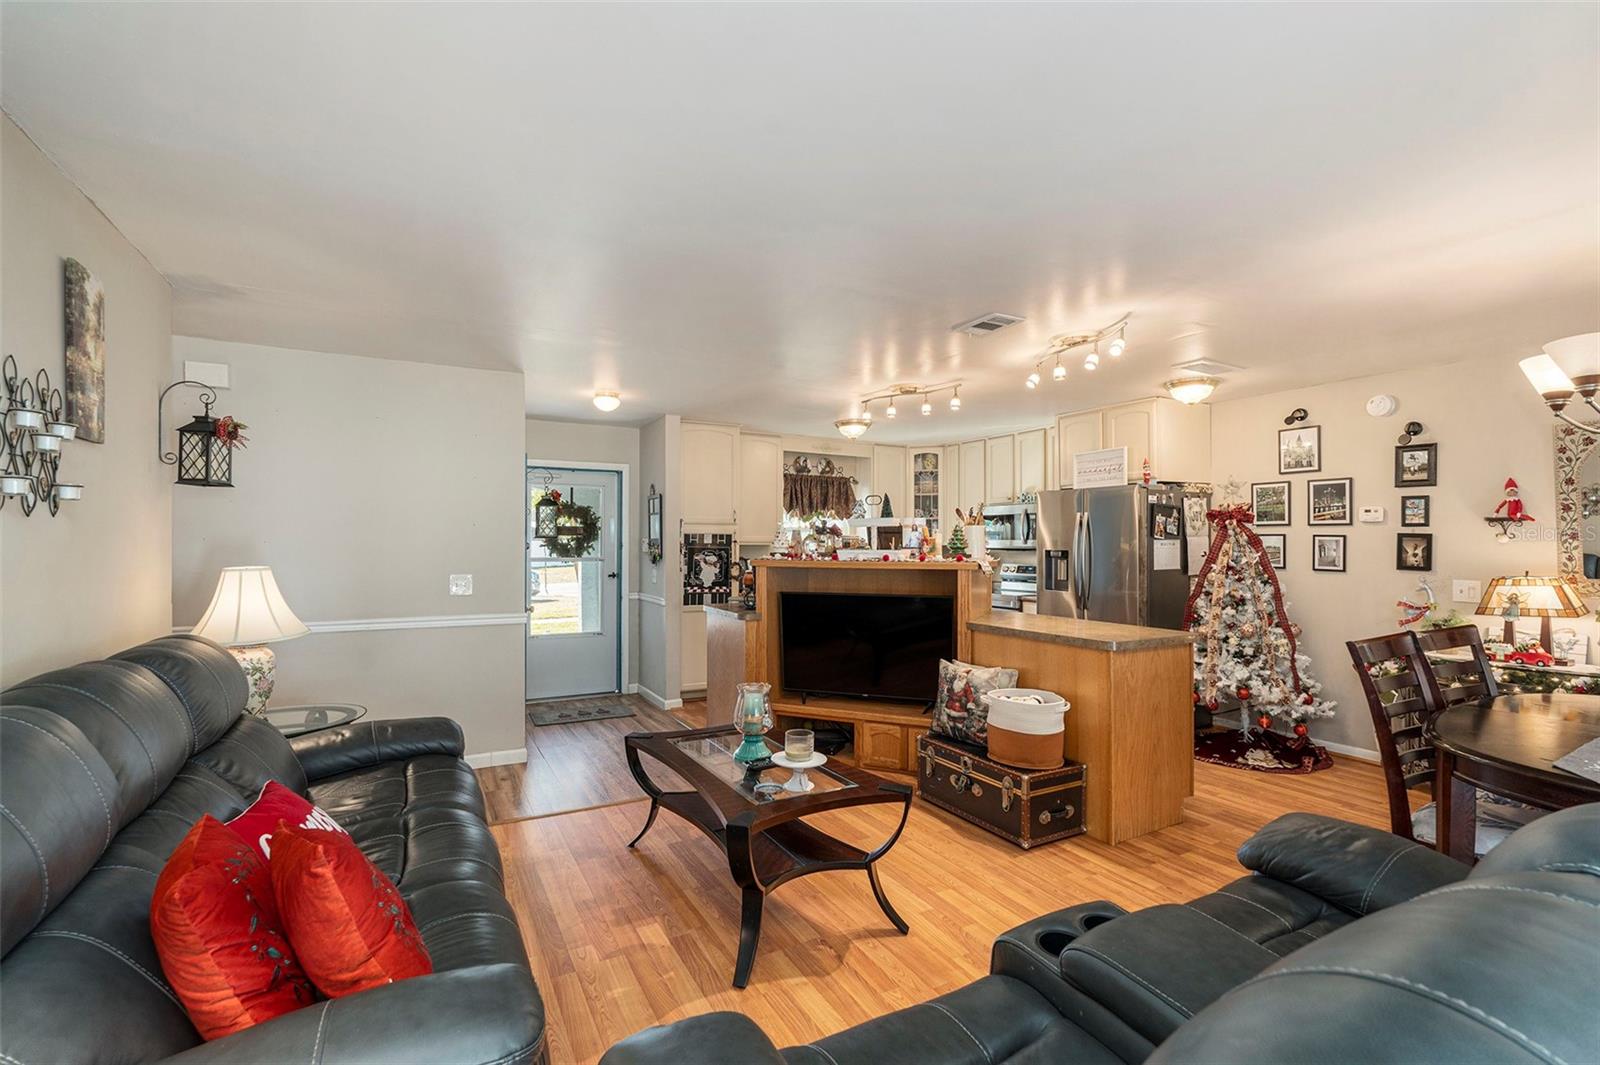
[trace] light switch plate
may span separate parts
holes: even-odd
[[[1381,506],[1365,506],[1360,508],[1358,513],[1359,521],[1363,523],[1383,523],[1386,518],[1385,508]]]
[[[193,381],[219,389],[226,389],[230,387],[230,369],[229,364],[184,360],[184,379]]]
[[[449,595],[454,596],[469,596],[473,594],[473,578],[471,574],[452,574],[449,578]]]
[[[1475,604],[1481,600],[1481,582],[1477,580],[1452,580],[1452,601],[1457,602],[1470,602]]]

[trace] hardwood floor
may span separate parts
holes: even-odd
[[[785,885],[770,897],[751,984],[744,992],[730,988],[739,927],[739,897],[717,845],[665,811],[635,852],[625,847],[642,824],[647,807],[639,802],[495,826],[505,861],[507,882],[545,1003],[555,1064],[591,1063],[614,1041],[649,1025],[721,1008],[749,1013],[781,1046],[802,1042],[954,989],[987,972],[990,944],[999,932],[1048,911],[1101,897],[1131,908],[1187,900],[1243,875],[1233,855],[1246,836],[1282,812],[1308,810],[1382,827],[1388,823],[1379,767],[1337,757],[1334,769],[1306,776],[1264,774],[1196,763],[1196,795],[1186,802],[1183,823],[1113,847],[1082,836],[1025,853],[918,800],[903,838],[878,865],[886,893],[912,929],[907,937],[896,934],[876,905],[864,874],[823,873]],[[891,830],[894,810],[866,807],[817,817],[818,827],[857,844],[873,844]]]
[[[490,767],[477,770],[491,823],[574,811],[640,799],[643,795],[627,768],[623,752],[623,737],[632,732],[689,728],[669,712],[658,709],[636,694],[607,697],[624,703],[634,711],[633,717],[544,726],[527,726],[527,764]],[[596,697],[568,701],[592,704]]]

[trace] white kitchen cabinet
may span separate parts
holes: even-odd
[[[943,463],[941,471],[941,516],[940,537],[941,543],[948,539],[952,531],[959,522],[954,513],[957,507],[962,507],[961,466],[961,444],[953,444],[943,447]]]
[[[1013,502],[1016,497],[1016,438],[1012,435],[990,438],[985,442],[986,464],[986,477],[984,502],[994,504]]]
[[[707,617],[704,608],[682,608],[681,619],[681,666],[680,689],[684,692],[705,690],[708,673],[707,642]]]
[[[1141,478],[1144,460],[1149,459],[1153,479],[1171,482],[1210,480],[1211,448],[1210,407],[1203,405],[1186,405],[1167,398],[1147,399],[1102,410],[1102,447],[1128,447],[1128,477],[1132,482]]]
[[[986,442],[981,440],[963,442],[959,446],[959,480],[960,496],[955,505],[967,513],[985,502],[987,475]]]
[[[742,543],[765,543],[771,540],[782,518],[783,454],[782,437],[749,433],[741,433],[739,439],[739,485],[736,540]]]
[[[887,497],[896,518],[909,518],[912,513],[911,499],[909,493],[910,483],[907,461],[907,448],[902,446],[874,445],[872,459],[873,466],[871,488],[872,493]]]
[[[910,506],[906,516],[927,521],[936,535],[943,524],[944,497],[943,482],[945,472],[944,449],[940,447],[911,447],[909,451],[909,496]]]
[[[735,525],[739,490],[740,431],[735,425],[682,422],[680,433],[680,461],[682,501],[681,512],[683,523],[690,526],[730,526]]]
[[[1016,488],[1018,496],[1028,493],[1037,493],[1051,486],[1047,479],[1048,453],[1048,433],[1045,427],[1015,433]]]
[[[1060,487],[1071,488],[1073,476],[1073,458],[1076,453],[1098,450],[1102,445],[1102,413],[1098,410],[1058,416],[1056,423],[1056,443],[1057,447],[1056,482]]]

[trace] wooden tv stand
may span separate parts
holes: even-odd
[[[907,773],[915,773],[917,737],[927,732],[930,716],[921,708],[912,704],[821,696],[798,697],[785,694],[773,699],[774,737],[781,741],[783,731],[799,720],[820,721],[851,725],[854,733],[853,751],[841,756],[842,760],[870,769]]]

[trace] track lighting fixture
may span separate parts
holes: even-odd
[[[961,408],[959,389],[963,382],[956,380],[932,385],[898,384],[859,400],[859,413],[834,421],[834,427],[848,439],[856,439],[864,435],[871,427],[873,418],[870,404],[886,400],[884,414],[893,420],[898,414],[897,400],[901,398],[915,399],[921,416],[933,415],[933,397],[950,390],[949,409],[958,412]]]
[[[1125,326],[1132,315],[1126,315],[1096,332],[1084,334],[1064,334],[1053,337],[1046,350],[1035,363],[1034,369],[1025,380],[1026,388],[1035,389],[1041,380],[1040,369],[1048,359],[1054,359],[1051,375],[1056,382],[1065,380],[1067,372],[1061,360],[1062,355],[1082,346],[1091,348],[1084,358],[1084,369],[1090,371],[1096,370],[1100,362],[1099,342],[1109,339],[1107,349],[1112,358],[1119,358],[1126,349]]]

